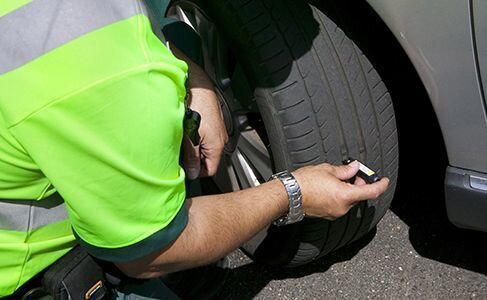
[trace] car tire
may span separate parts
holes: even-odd
[[[398,140],[393,105],[386,86],[367,58],[355,44],[322,12],[305,1],[287,0],[208,0],[204,1],[176,1],[183,9],[199,9],[214,23],[243,69],[253,96],[251,100],[246,100],[242,107],[249,107],[255,101],[265,129],[265,133],[259,132],[271,158],[272,172],[287,169],[293,170],[303,166],[325,162],[339,164],[348,157],[359,159],[383,176],[390,177],[390,188],[377,200],[365,201],[355,206],[344,216],[334,221],[312,218],[306,218],[300,223],[282,227],[270,226],[243,246],[243,250],[256,261],[271,265],[298,266],[323,256],[358,239],[374,228],[387,210],[393,197],[398,173]],[[228,126],[237,126],[231,121],[227,121]],[[206,30],[196,26],[195,31]],[[246,156],[252,166],[252,157]],[[231,165],[235,160],[228,159]]]

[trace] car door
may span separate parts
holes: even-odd
[[[478,63],[478,74],[479,78],[480,88],[483,89],[482,94],[484,103],[484,107],[487,112],[487,102],[485,97],[487,85],[487,1],[473,1],[472,9],[473,11],[473,24],[474,42],[477,48],[476,54],[476,58]]]

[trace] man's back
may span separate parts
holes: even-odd
[[[153,33],[142,1],[122,0],[104,1],[44,0],[22,1],[0,1],[0,200],[0,296],[8,295],[36,274],[65,254],[75,243],[72,227],[81,240],[108,259],[114,254],[110,250],[142,242],[168,226],[178,214],[184,202],[184,175],[178,164],[182,131],[185,64],[174,58]],[[178,229],[184,227],[186,217],[183,213]],[[133,259],[118,253],[118,259]],[[143,255],[153,248],[134,254]]]

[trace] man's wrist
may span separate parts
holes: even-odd
[[[289,205],[288,196],[286,191],[283,185],[279,179],[273,179],[255,188],[263,190],[258,191],[258,195],[264,198],[268,205],[273,207],[272,209],[273,213],[271,217],[271,222],[272,221],[287,213],[289,209]],[[261,196],[265,194],[267,196]]]

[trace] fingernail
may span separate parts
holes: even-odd
[[[358,166],[358,161],[356,160],[353,161],[347,166],[354,167]]]
[[[188,168],[187,171],[187,177],[192,180],[197,178],[199,174],[198,170],[195,168]]]

